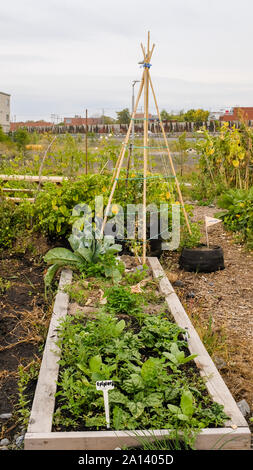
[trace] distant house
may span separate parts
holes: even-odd
[[[20,128],[32,128],[51,127],[54,125],[50,122],[47,122],[43,120],[39,120],[41,121],[32,121],[18,122],[14,122],[10,123],[10,131],[15,131]]]
[[[64,119],[64,123],[67,127],[68,125],[77,126],[86,125],[86,118],[83,118],[79,116],[74,116],[76,117],[65,117]],[[92,125],[96,125],[103,124],[103,120],[102,117],[98,117],[100,118],[87,118],[87,125],[91,126]]]
[[[12,95],[2,92],[0,92],[0,125],[5,133],[8,133],[10,129],[10,96]]]
[[[245,119],[249,121],[253,121],[253,107],[235,107],[230,111],[225,112],[220,118],[220,121],[225,122],[223,121],[231,122],[235,121],[239,121],[241,116]]]
[[[136,113],[135,115],[135,119],[138,120],[138,119],[143,120],[144,118],[144,113]],[[155,117],[151,116],[153,115],[149,113],[148,118],[148,119],[152,120],[150,119],[155,119]]]

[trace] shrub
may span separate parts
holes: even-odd
[[[228,229],[234,232],[240,232],[242,239],[242,241],[246,242],[249,248],[252,249],[253,247],[253,187],[249,190],[235,189],[231,189],[219,197],[218,202],[218,207],[225,209],[224,213],[219,214],[219,218],[222,218],[225,225]]]
[[[6,248],[10,248],[14,240],[21,236],[21,235],[30,225],[31,206],[29,203],[25,202],[19,205],[16,205],[11,201],[2,200],[0,206],[0,249]]]

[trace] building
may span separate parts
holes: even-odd
[[[64,117],[64,124],[68,126],[68,125],[77,126],[85,126],[86,124],[86,118],[82,118],[81,116],[76,116],[74,117]],[[101,117],[97,118],[87,118],[87,125],[96,125],[103,124],[103,118]]]
[[[0,125],[5,133],[8,133],[10,129],[10,94],[4,93],[5,92],[0,92]]]
[[[230,110],[231,111],[227,111],[220,117],[220,121],[225,122],[223,121],[231,122],[236,121],[240,121],[241,119],[242,118],[252,122],[253,118],[253,107],[235,107]]]
[[[16,122],[11,122],[10,125],[10,131],[14,132],[15,131],[20,128],[25,128],[30,129],[30,128],[34,129],[35,128],[46,128],[53,127],[54,124],[50,122],[47,122],[43,120],[38,120],[40,121],[28,121],[22,122],[24,121]]]

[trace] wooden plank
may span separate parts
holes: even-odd
[[[33,189],[19,188],[1,188],[0,192],[1,191],[6,192],[35,192],[36,190],[37,189]]]
[[[33,203],[35,199],[33,198],[26,198],[10,197],[6,197],[3,199],[8,200],[15,202],[21,202],[26,201],[31,202]]]
[[[141,445],[137,435],[152,439],[160,439],[169,436],[170,430],[117,431],[51,432],[53,414],[55,401],[56,383],[59,371],[58,358],[55,353],[57,349],[56,345],[58,320],[67,314],[68,304],[68,295],[61,291],[65,284],[71,283],[72,273],[68,270],[64,270],[61,276],[58,293],[56,299],[43,358],[28,428],[25,438],[25,450],[111,450],[117,447]],[[219,374],[205,348],[200,351],[199,361],[202,353],[202,362],[208,358],[213,365],[210,377],[210,364],[204,364],[200,371],[201,375],[207,376],[207,387],[212,397],[224,406],[226,412],[231,418],[224,428],[216,428],[202,429],[197,436],[195,445],[198,450],[218,449],[239,450],[250,449],[251,434],[247,424],[235,403],[230,393]],[[165,295],[168,304],[174,318],[178,317],[180,326],[189,330],[189,350],[195,353],[202,343],[196,332],[198,340],[194,335],[194,329],[165,274],[157,258],[148,258],[155,277],[159,279],[161,292]],[[177,299],[176,305],[177,311],[171,303],[171,299],[175,301],[175,295]],[[218,399],[213,397],[213,390],[218,395]],[[235,424],[235,428],[230,427],[231,423]],[[221,394],[225,392],[225,399]],[[217,375],[220,380],[217,383]]]
[[[25,436],[25,450],[112,450],[117,447],[134,446],[141,446],[142,439],[153,440],[160,440],[170,436],[170,430],[138,430],[136,431],[104,431],[82,432],[62,432],[40,433],[27,433]],[[200,430],[195,443],[196,450],[249,450],[250,446],[250,433],[248,428],[239,428],[235,430],[226,428],[212,429],[204,429]]]
[[[155,278],[159,279],[160,289],[161,293],[165,296],[168,306],[177,324],[188,331],[189,337],[188,344],[190,353],[191,352],[199,355],[195,358],[195,362],[200,371],[201,376],[205,378],[206,386],[213,400],[224,406],[224,412],[232,419],[226,423],[228,427],[232,425],[241,426],[247,426],[247,422],[243,416],[229,390],[218,371],[215,365],[199,337],[180,301],[157,258],[149,256],[148,261],[152,269]]]
[[[64,180],[68,180],[68,178],[67,177],[57,176],[42,176],[40,177],[36,175],[10,175],[0,174],[0,180],[7,181],[21,181],[40,182],[38,181],[45,182],[50,182],[59,183],[63,181]]]
[[[31,412],[28,427],[28,432],[50,432],[51,430],[55,402],[56,384],[59,368],[59,364],[58,364],[60,352],[59,348],[55,344],[58,338],[57,331],[60,319],[64,319],[67,314],[68,304],[69,298],[68,294],[63,291],[64,286],[71,283],[72,277],[72,271],[68,269],[64,269],[61,274],[58,291],[56,296],[51,320],[48,333],[36,388]]]

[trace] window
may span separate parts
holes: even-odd
[[[9,114],[6,114],[6,121],[9,121]]]

